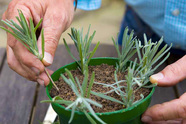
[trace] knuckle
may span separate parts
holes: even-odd
[[[46,44],[50,44],[52,46],[50,47],[56,48],[58,44],[58,39],[57,38],[53,36],[54,37],[50,37],[46,38],[47,40],[46,39]]]
[[[67,24],[68,20],[68,15],[66,13],[62,15],[64,16],[61,17],[61,21],[66,24]]]
[[[180,74],[180,67],[175,63],[170,65],[168,65],[167,68],[167,70],[171,73],[169,74],[176,75]]]
[[[7,63],[10,68],[12,69],[13,67],[13,63],[9,58],[8,56],[7,61]]]
[[[22,54],[24,55],[20,55],[19,57],[19,61],[24,65],[30,68],[30,67],[34,67],[38,69],[39,72],[43,72],[44,71],[44,67],[40,60],[36,57],[32,55],[28,58],[24,56],[30,56],[28,55]]]
[[[69,16],[66,12],[65,15],[64,13],[61,19],[63,25],[64,23],[65,26],[64,27],[65,31],[70,25],[73,19],[73,16]]]
[[[19,54],[19,61],[24,65],[29,66],[29,67],[34,65],[34,61],[31,59],[33,58],[25,57],[30,55],[23,54]]]
[[[159,111],[154,111],[152,114],[156,117],[160,119],[158,120],[166,120],[166,118],[161,108],[163,107],[164,103],[162,104],[157,104],[156,107],[157,107]]]
[[[14,18],[15,15],[17,11],[16,7],[17,8],[16,6],[19,4],[14,0],[12,0],[9,4],[7,9],[6,12],[6,17],[7,19],[11,19]]]
[[[178,110],[178,113],[179,117],[180,117],[185,119],[186,117],[186,105],[185,101],[181,98],[179,98],[179,106],[180,106]]]
[[[58,30],[63,27],[67,27],[66,26],[68,23],[69,18],[66,12],[64,11],[66,10],[60,10],[63,11],[62,15],[61,13],[60,15],[58,11],[54,11],[51,16],[50,18],[50,22],[52,26],[58,28],[56,27],[60,28]]]
[[[35,67],[39,70],[39,74],[43,72],[44,72],[44,65],[42,64],[40,60],[39,61],[35,63]]]
[[[17,43],[18,43],[16,39],[10,34],[8,32],[7,39],[7,44],[13,49],[14,49]]]
[[[37,77],[37,75],[31,71],[29,70],[27,70],[25,78],[26,78],[31,81],[36,81]]]
[[[58,37],[56,35],[58,34],[52,33],[48,33],[50,32],[46,33],[45,38],[45,45],[48,46],[46,50],[52,52],[52,53],[55,52],[56,49],[58,45]]]
[[[12,7],[13,9],[15,5],[15,1],[14,0],[10,2],[7,9],[10,10],[12,10]]]
[[[18,12],[17,10],[20,9],[23,13],[27,21],[29,18],[30,17],[31,17],[30,7],[31,8],[30,6],[32,5],[32,2],[28,1],[24,1],[24,0],[17,1],[13,0],[13,1],[9,3],[7,10],[7,15],[6,15],[8,19],[14,18],[16,14],[17,16]]]
[[[53,14],[53,19],[59,22],[59,23],[63,23],[64,24],[65,23],[66,25],[68,18],[68,16],[66,12],[62,13],[64,14],[59,14],[56,10],[56,14]],[[65,11],[65,10],[64,9],[64,11]]]
[[[22,62],[25,66],[26,65],[30,64],[28,60],[28,58],[21,56],[20,55],[21,64]]]
[[[27,75],[27,77],[26,78],[31,81],[36,81],[36,77],[31,75]]]

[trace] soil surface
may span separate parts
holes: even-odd
[[[103,64],[101,65],[93,66],[89,66],[89,80],[90,80],[92,72],[94,71],[95,73],[95,82],[103,83],[107,84],[111,84],[115,83],[114,72],[116,67],[105,64]],[[96,101],[101,104],[102,104],[102,108],[99,108],[95,106],[92,106],[92,107],[96,113],[110,112],[113,111],[123,109],[127,106],[122,105],[118,103],[107,100],[104,99],[93,95],[91,95],[90,98],[95,101]],[[68,100],[75,101],[76,97],[76,96],[72,91],[68,84],[65,83],[61,77],[60,78],[58,81],[55,81],[56,84],[60,90],[60,92],[59,94],[53,86],[52,90],[50,91],[50,95],[53,97],[58,95],[59,96],[66,100]],[[138,89],[140,90],[135,90],[139,87],[135,86],[133,88],[135,95],[135,100],[133,101],[140,100],[141,98],[140,94],[143,94],[145,98],[150,92],[150,89],[142,88]],[[109,87],[104,87],[103,85],[97,84],[94,83],[91,90],[97,92],[98,92],[104,93],[109,91],[112,89]],[[83,83],[83,77],[84,77],[80,71],[78,70],[72,70],[71,72],[73,76],[78,78],[81,84],[82,81]],[[123,100],[121,98],[117,93],[113,92],[108,94],[107,95],[115,98],[121,101]],[[118,80],[125,80],[125,77],[126,73],[119,73],[117,74]],[[124,83],[120,85],[126,85],[126,83]],[[64,74],[64,75],[68,77],[67,74]]]

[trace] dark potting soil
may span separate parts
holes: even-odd
[[[107,84],[111,84],[115,83],[114,72],[116,67],[105,64],[101,64],[103,65],[89,66],[89,80],[90,80],[92,72],[94,71],[95,73],[95,82],[103,83]],[[58,95],[59,96],[66,100],[68,100],[75,101],[76,97],[75,93],[72,92],[72,90],[67,83],[66,84],[60,76],[60,78],[57,82],[56,80],[55,82],[60,91],[60,93],[53,87],[50,92],[50,95],[53,97]],[[96,113],[111,112],[117,110],[124,109],[125,107],[125,106],[118,103],[107,100],[104,99],[93,95],[91,95],[90,98],[95,101],[96,101],[101,104],[102,104],[102,108],[96,107],[97,106],[92,106],[92,107]],[[91,90],[97,92],[105,93],[111,90],[111,88],[107,87],[102,86],[104,85],[96,84],[94,83]],[[143,94],[145,98],[150,92],[150,89],[142,88],[141,88],[135,92],[135,101],[140,100],[141,98],[140,94]],[[77,69],[78,70],[72,70],[71,72],[73,76],[78,78],[81,84],[82,81],[83,83],[83,77],[84,77],[81,72]],[[113,92],[108,94],[107,95],[115,98],[121,101],[122,101],[120,96],[117,93]],[[125,80],[125,77],[126,73],[117,73],[118,81],[121,80]],[[136,86],[134,86],[133,90],[135,91],[138,87]],[[120,85],[126,85],[126,83],[124,83]],[[66,76],[67,76],[67,74],[63,74]]]

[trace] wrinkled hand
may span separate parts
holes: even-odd
[[[168,123],[175,124],[186,124],[186,93],[185,93],[178,99],[176,99],[169,102],[167,102],[153,106],[150,108],[144,113],[142,117],[142,121],[143,121],[150,124],[170,124]],[[176,84],[185,79],[186,79],[186,55],[176,62],[168,66],[163,70],[160,72],[156,74],[151,76],[150,79],[152,83],[158,82],[158,86],[172,86]]]
[[[73,4],[74,0],[11,0],[13,1],[9,4],[8,8],[3,15],[3,20],[8,19],[8,20],[13,19],[14,21],[18,21],[14,17],[19,15],[17,9],[23,10],[22,11],[28,22],[30,16],[33,20],[35,25],[39,22],[41,18],[43,18],[42,27],[39,27],[44,29],[45,43],[45,55],[43,63],[26,49],[25,47],[10,34],[8,32],[7,37],[7,59],[9,67],[15,71],[22,76],[30,80],[35,81],[36,81],[42,85],[48,85],[49,81],[49,79],[45,73],[44,70],[44,66],[48,66],[52,64],[55,52],[61,35],[70,25],[72,21],[74,12],[74,8]],[[41,38],[40,33],[38,39],[38,45],[40,53],[41,51]],[[48,71],[52,73],[50,70]]]

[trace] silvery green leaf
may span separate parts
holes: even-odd
[[[108,96],[105,95],[101,93],[97,93],[93,91],[91,91],[91,95],[92,94],[96,96],[98,96],[105,99],[115,102],[122,104],[124,104],[122,102],[112,97]]]
[[[93,119],[86,111],[85,109],[84,111],[83,111],[86,116],[91,123],[92,124],[97,124]]]
[[[79,105],[82,104],[83,98],[79,97],[78,97],[75,102],[77,107]]]
[[[93,85],[95,76],[95,72],[92,72],[92,74],[89,85],[87,91],[87,98],[91,97],[90,96],[90,92]]]
[[[82,97],[83,95],[83,90],[81,86],[78,78],[76,76],[75,78],[77,83],[80,90]]]
[[[73,105],[72,108],[71,115],[70,119],[68,123],[71,123],[73,119],[75,113],[76,105]]]
[[[97,102],[87,98],[85,98],[86,101],[98,107],[102,108],[102,105],[98,103]]]
[[[120,96],[122,94],[119,93],[121,88],[126,88],[126,86],[122,86],[118,87],[113,87],[113,89],[109,91],[104,93],[104,94],[108,94],[114,92]],[[122,92],[122,91],[121,90],[121,92]],[[123,93],[124,93],[124,92],[123,91]]]
[[[84,75],[83,84],[82,82],[83,95],[84,97],[86,94],[87,87],[88,79],[88,70],[85,70]]]
[[[78,53],[79,53],[79,58],[80,62],[77,61],[70,51],[70,50],[67,45],[65,39],[64,42],[68,52],[74,60],[75,59],[78,63],[82,73],[84,73],[84,72],[88,66],[88,64],[91,58],[92,58],[96,51],[99,45],[99,42],[98,42],[93,50],[94,51],[88,51],[90,50],[90,46],[92,41],[95,34],[95,30],[93,33],[88,39],[88,37],[90,29],[90,26],[89,26],[87,34],[86,33],[84,40],[83,37],[83,29],[79,30],[75,29],[76,28],[71,28],[71,34],[69,34],[69,35],[74,42],[75,45]]]
[[[145,88],[151,88],[157,86],[157,83],[153,84],[146,86],[142,86]]]
[[[87,101],[83,99],[83,102],[86,106],[88,110],[96,120],[103,124],[107,124],[103,121],[97,116],[92,108],[88,102],[85,102]]]
[[[137,83],[140,88],[142,85],[139,80],[138,80],[135,78],[133,78],[136,83]]]
[[[71,108],[72,107],[76,105],[76,102],[73,102],[73,103],[69,105],[65,108],[66,110]]]
[[[138,103],[144,99],[144,95],[142,94],[140,94],[141,98],[141,99],[136,101],[131,104],[134,105]]]

